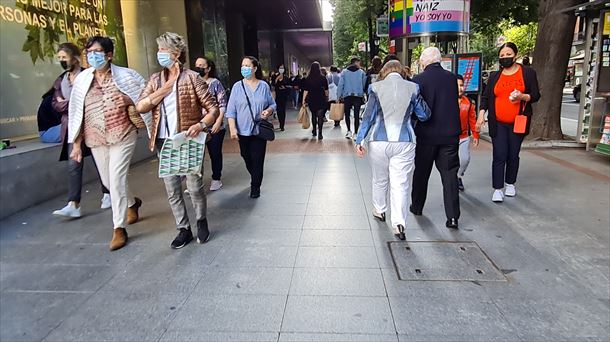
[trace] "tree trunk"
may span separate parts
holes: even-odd
[[[367,19],[368,24],[368,28],[369,48],[370,46],[369,53],[369,61],[372,61],[373,57],[374,57],[378,54],[378,50],[375,43],[375,36],[372,18],[371,19],[371,14],[369,11],[368,21]]]
[[[561,111],[564,82],[571,49],[576,18],[573,12],[559,12],[563,9],[577,5],[583,1],[580,0],[541,0],[539,4],[539,23],[536,44],[533,55],[533,67],[536,71],[542,96],[539,102],[534,105],[534,115],[532,119],[531,132],[527,139],[536,140],[548,140],[563,139],[563,134],[561,128]]]

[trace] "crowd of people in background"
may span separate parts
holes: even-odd
[[[334,120],[334,129],[345,122],[346,138],[355,141],[356,153],[362,158],[368,149],[372,170],[372,187],[373,217],[385,222],[387,210],[391,208],[391,224],[398,239],[405,240],[407,212],[422,216],[427,197],[429,179],[434,165],[441,176],[447,228],[457,229],[460,216],[459,191],[465,191],[464,178],[470,159],[470,146],[478,146],[482,127],[488,122],[493,151],[492,174],[492,201],[498,203],[515,196],[521,143],[528,132],[533,104],[540,99],[536,72],[525,65],[516,63],[518,51],[516,44],[506,42],[498,51],[500,70],[491,74],[479,105],[466,95],[463,76],[451,73],[441,66],[441,52],[435,47],[425,48],[419,59],[420,73],[412,77],[411,70],[391,54],[384,58],[374,57],[369,68],[364,70],[360,59],[354,56],[342,70],[335,66],[325,68],[315,61],[303,75],[287,69],[283,63],[266,78],[256,57],[244,56],[241,65],[241,80],[234,83],[229,94],[218,78],[215,62],[203,56],[196,58],[192,71],[186,68],[186,41],[178,34],[167,32],[157,38],[157,58],[161,71],[151,75],[148,82],[134,70],[118,66],[112,63],[114,48],[111,38],[98,36],[90,38],[85,47],[87,68],[81,65],[81,49],[70,43],[60,44],[56,55],[64,70],[43,98],[38,115],[40,138],[43,142],[63,143],[60,160],[68,160],[68,204],[52,214],[76,219],[82,215],[80,207],[84,156],[92,155],[102,184],[101,209],[112,208],[114,228],[109,250],[120,249],[128,243],[127,226],[138,221],[138,211],[144,201],[130,194],[127,176],[137,140],[137,129],[146,129],[149,139],[148,147],[159,154],[167,140],[181,134],[193,139],[204,136],[212,167],[210,192],[222,189],[223,143],[228,128],[230,138],[238,140],[240,152],[250,177],[250,198],[260,198],[267,144],[271,139],[266,132],[275,116],[279,122],[278,132],[286,131],[287,108],[306,108],[310,112],[312,137],[322,140],[327,113],[333,104],[343,104],[343,120]],[[202,170],[192,174],[162,178],[179,235],[169,245],[175,249],[182,248],[196,237],[199,243],[206,243],[211,236],[207,218],[207,202]],[[184,192],[190,196],[195,211],[197,232],[193,234],[184,199]]]

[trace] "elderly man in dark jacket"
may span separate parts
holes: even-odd
[[[435,46],[424,49],[420,58],[420,62],[425,70],[412,80],[419,85],[421,94],[431,110],[431,118],[425,122],[418,122],[415,130],[417,141],[413,182],[411,212],[415,215],[421,215],[426,200],[429,177],[434,163],[440,174],[443,187],[444,206],[447,218],[446,226],[457,230],[460,213],[457,174],[459,163],[458,151],[459,145],[459,136],[461,131],[458,99],[457,76],[443,69],[440,64],[441,58],[440,52]]]

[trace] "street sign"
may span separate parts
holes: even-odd
[[[388,37],[389,35],[389,24],[388,17],[386,16],[382,16],[377,18],[377,37]]]

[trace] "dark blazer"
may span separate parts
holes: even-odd
[[[442,68],[441,63],[434,63],[427,66],[424,71],[413,78],[413,81],[419,85],[421,94],[431,110],[431,116],[429,120],[424,122],[418,122],[415,127],[416,138],[418,143],[430,145],[437,145],[458,144],[461,131],[460,113],[459,112],[457,79],[456,75]]]
[[[492,73],[489,78],[489,80],[481,99],[481,104],[480,109],[488,111],[489,136],[495,137],[497,132],[497,126],[494,89],[501,75],[501,70]],[[527,102],[524,109],[523,114],[528,116],[527,124],[525,133],[523,135],[525,136],[530,133],[531,117],[533,115],[532,104],[538,101],[541,96],[539,89],[536,72],[533,69],[526,66],[521,66],[525,85],[525,89],[524,94],[527,94],[531,96],[531,101]]]

